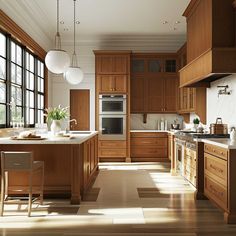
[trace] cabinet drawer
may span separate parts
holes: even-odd
[[[121,148],[124,149],[126,148],[126,141],[114,141],[108,140],[110,141],[105,140],[107,141],[100,140],[99,143],[99,148],[113,148],[117,149]]]
[[[186,179],[194,186],[196,187],[196,169],[194,169],[190,167],[188,168],[184,168],[183,174]]]
[[[167,138],[167,133],[163,132],[133,132],[129,133],[132,134],[129,136],[134,137],[160,137]]]
[[[227,161],[221,159],[206,153],[204,155],[204,159],[205,163],[204,165],[205,170],[204,170],[207,175],[212,177],[213,178],[218,182],[225,186],[227,186]]]
[[[153,144],[154,148],[156,146],[167,147],[167,139],[165,138],[158,138],[154,137],[152,138],[144,137],[146,138],[137,137],[133,137],[135,138],[131,138],[131,145],[134,146],[140,146],[138,145],[147,146],[152,146]]]
[[[99,148],[99,152],[98,150],[99,157],[126,157],[126,149],[107,149]]]
[[[184,163],[186,166],[190,166],[192,168],[196,169],[196,159],[195,159],[190,156],[185,155],[184,159]]]
[[[228,150],[223,148],[208,144],[205,144],[204,147],[204,151],[211,154],[219,157],[223,159],[227,160],[228,156]]]
[[[186,155],[191,157],[192,159],[196,160],[196,151],[193,150],[188,148],[185,148],[185,153]]]
[[[228,202],[227,197],[227,191],[225,187],[215,181],[207,175],[205,175],[204,182],[204,192],[208,198],[209,198],[219,205],[222,209],[227,210],[227,206]]]
[[[154,157],[163,158],[167,158],[167,149],[165,148],[163,149],[162,147],[161,149],[155,148],[146,148],[138,147],[140,148],[136,147],[131,147],[131,157]]]

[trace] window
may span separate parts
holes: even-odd
[[[9,36],[0,32],[0,127],[12,127],[16,123],[24,123],[24,126],[29,127],[33,127],[37,123],[43,123],[44,97],[44,63],[41,61],[25,47],[21,45]]]

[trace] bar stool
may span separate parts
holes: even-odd
[[[1,198],[0,215],[3,216],[4,208],[4,203],[8,203],[8,171],[21,171],[28,172],[29,174],[29,196],[28,201],[21,201],[21,203],[28,203],[28,216],[32,215],[31,214],[32,202],[38,199],[40,200],[40,203],[42,206],[43,202],[43,198],[44,176],[44,162],[42,161],[34,161],[33,158],[33,153],[31,152],[6,152],[2,151],[1,154]],[[32,178],[34,173],[40,171],[41,173],[41,181],[39,193],[39,198],[34,198],[36,199],[32,200],[32,193],[33,189]]]

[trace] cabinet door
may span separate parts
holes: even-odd
[[[145,93],[144,95],[145,89],[145,79],[142,77],[135,77],[131,78],[131,113],[140,112],[144,112],[145,110],[145,103],[144,98],[145,100]]]
[[[101,93],[109,93],[113,91],[114,86],[113,77],[109,75],[101,75],[97,77],[98,92],[99,91]]]
[[[116,55],[101,55],[103,56],[98,56],[96,59],[96,73],[99,74],[127,74],[129,71],[128,64],[128,56]]]
[[[145,72],[145,60],[143,59],[133,59],[131,63],[132,63],[131,65],[131,69],[133,74],[141,74]]]
[[[148,60],[148,72],[151,73],[158,73],[162,71],[162,61],[159,59],[152,59]]]
[[[164,111],[167,112],[176,112],[177,110],[177,101],[178,93],[177,95],[178,87],[178,81],[176,77],[168,77],[166,78],[165,79],[165,104]]]
[[[188,109],[189,111],[193,111],[195,110],[196,94],[196,90],[193,88],[188,88]]]
[[[127,91],[127,76],[125,75],[116,75],[118,76],[113,76],[113,89],[115,92],[122,93],[126,93]]]
[[[166,60],[165,61],[165,72],[169,72],[174,73],[176,72],[176,59],[168,59]]]
[[[119,56],[113,56],[112,59],[112,67],[113,65],[112,72],[114,74],[127,74],[129,72],[128,65],[129,64],[128,61],[128,57],[126,56],[121,56],[117,55]]]
[[[179,99],[179,104],[180,102],[179,107],[180,111],[187,111],[188,109],[188,88],[180,88]]]
[[[147,83],[147,95],[146,93],[147,99],[147,104],[146,104],[148,113],[149,112],[164,112],[164,81],[162,78],[158,78],[154,77],[155,78],[148,78],[146,79]]]
[[[113,63],[112,57],[108,55],[107,56],[103,55],[105,56],[97,56],[96,59],[96,73],[99,74],[108,74],[112,73],[113,67],[112,65]]]

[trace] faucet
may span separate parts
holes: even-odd
[[[231,91],[228,91],[229,86],[227,85],[225,86],[218,86],[216,87],[221,89],[218,90],[218,97],[221,95],[231,95]]]
[[[68,121],[68,125],[69,127],[67,128],[66,129],[66,133],[70,133],[69,132],[70,127],[70,123],[74,122],[76,126],[78,124],[76,119],[72,119]]]

